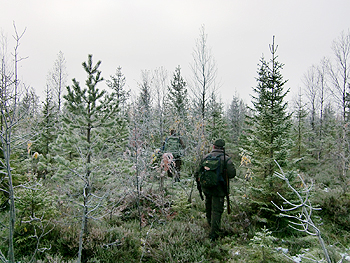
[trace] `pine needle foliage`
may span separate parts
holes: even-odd
[[[117,149],[113,139],[123,140],[123,133],[115,135],[115,132],[121,128],[123,123],[118,116],[118,101],[113,93],[109,94],[104,90],[100,91],[97,87],[98,83],[104,81],[98,68],[102,61],[98,61],[94,66],[92,60],[92,55],[88,55],[88,61],[81,64],[88,76],[83,89],[78,82],[73,78],[73,85],[67,87],[67,95],[64,96],[65,102],[65,113],[63,116],[63,134],[57,138],[57,145],[61,150],[61,154],[55,158],[60,164],[58,174],[61,179],[67,180],[66,189],[69,200],[73,205],[72,209],[81,220],[81,231],[79,239],[79,249],[78,256],[79,262],[84,259],[83,247],[83,243],[88,237],[88,221],[93,218],[97,218],[101,217],[110,184],[108,179],[113,173],[112,165],[109,159],[112,156],[107,153]],[[124,140],[127,135],[124,131]]]

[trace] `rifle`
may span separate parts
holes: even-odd
[[[188,200],[189,203],[191,203],[193,189],[194,185],[194,182],[196,179],[194,176],[194,180],[193,179],[190,193]]]
[[[196,179],[197,185],[197,189],[198,189],[202,202],[204,199],[204,197],[203,197],[201,185],[199,180]]]
[[[197,189],[199,192],[200,197],[203,202],[204,199],[201,186],[199,178],[199,174],[198,176],[197,171],[194,176],[194,179],[196,182]],[[194,182],[195,181],[193,181],[191,193],[192,193]]]
[[[226,160],[225,147],[224,150],[224,168],[223,170],[224,178],[226,181],[226,194],[227,208],[227,212],[229,215],[231,211],[230,210],[229,192],[229,179],[227,173],[227,165]]]
[[[193,179],[191,189],[189,197],[188,202],[191,203],[193,188],[194,186],[194,182],[195,180],[197,184],[197,188],[199,192],[200,196],[203,202],[204,198],[202,192],[201,186],[200,183],[194,175],[194,181]]]

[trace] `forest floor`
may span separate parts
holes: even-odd
[[[139,194],[138,203],[134,195],[127,197],[124,203],[117,207],[111,216],[89,226],[90,230],[90,238],[85,240],[86,262],[104,263],[113,262],[196,262],[206,263],[227,262],[280,262],[326,262],[324,253],[316,237],[304,233],[292,232],[288,235],[272,232],[265,228],[258,229],[251,223],[251,219],[244,210],[244,199],[235,190],[240,183],[237,179],[232,179],[230,200],[231,214],[227,213],[226,204],[222,218],[221,227],[222,233],[217,241],[211,241],[208,236],[209,228],[206,222],[204,201],[200,198],[192,177],[188,174],[182,173],[180,182],[176,182],[171,178],[166,176],[162,190],[157,178],[144,185]],[[328,222],[324,222],[320,227],[325,243],[332,262],[350,262],[350,257],[347,253],[350,248],[350,232],[337,231],[337,226]],[[71,263],[76,261],[69,258],[69,251],[65,256],[62,250],[56,249],[43,253],[37,263]],[[72,228],[57,230],[55,238],[62,241],[54,241],[62,246],[61,242],[72,243],[71,250],[76,251],[76,239],[66,237],[75,230],[73,225]],[[69,250],[69,244],[64,246]],[[79,224],[75,227],[79,230]],[[26,262],[25,258],[20,262]]]

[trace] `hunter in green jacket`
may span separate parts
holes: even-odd
[[[224,155],[224,151],[225,141],[222,139],[217,139],[213,144],[213,148],[211,152],[205,156],[204,155],[203,161],[210,155],[215,157],[220,155],[221,161],[221,175],[223,179],[217,186],[206,188],[208,187],[201,186],[200,177],[201,169],[202,165],[200,166],[195,175],[197,183],[197,187],[200,191],[202,190],[205,196],[205,200],[206,214],[207,221],[211,229],[210,232],[209,237],[213,240],[217,239],[220,230],[221,218],[222,214],[224,210],[224,202],[225,196],[228,196],[228,189],[225,177],[226,176],[228,177],[227,180],[236,177],[236,169],[229,156]],[[223,174],[225,167],[226,169],[226,175]]]

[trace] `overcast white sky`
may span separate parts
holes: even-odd
[[[167,70],[170,78],[178,64],[182,69],[182,74],[186,80],[191,77],[190,63],[193,61],[192,54],[195,42],[199,35],[199,29],[204,23],[209,43],[218,68],[218,79],[221,83],[220,94],[224,102],[230,102],[235,94],[249,103],[252,87],[256,87],[257,65],[262,55],[270,59],[269,46],[274,35],[278,50],[279,61],[285,64],[282,74],[288,81],[287,85],[291,90],[290,98],[297,93],[302,84],[301,79],[311,65],[319,63],[322,58],[332,56],[331,45],[333,40],[339,37],[340,33],[350,28],[350,1],[345,0],[188,0],[17,0],[0,0],[0,28],[7,36],[12,49],[13,20],[19,32],[27,28],[19,50],[20,56],[29,58],[21,62],[19,75],[26,84],[32,86],[43,99],[42,93],[46,83],[46,75],[53,65],[59,51],[63,52],[67,63],[68,85],[72,85],[71,79],[75,78],[83,84],[86,78],[81,63],[87,60],[88,54],[93,54],[93,61],[102,60],[100,68],[105,79],[114,74],[117,67],[121,66],[127,82],[126,87],[138,92],[138,84],[141,80],[141,70],[153,70],[162,66]]]

